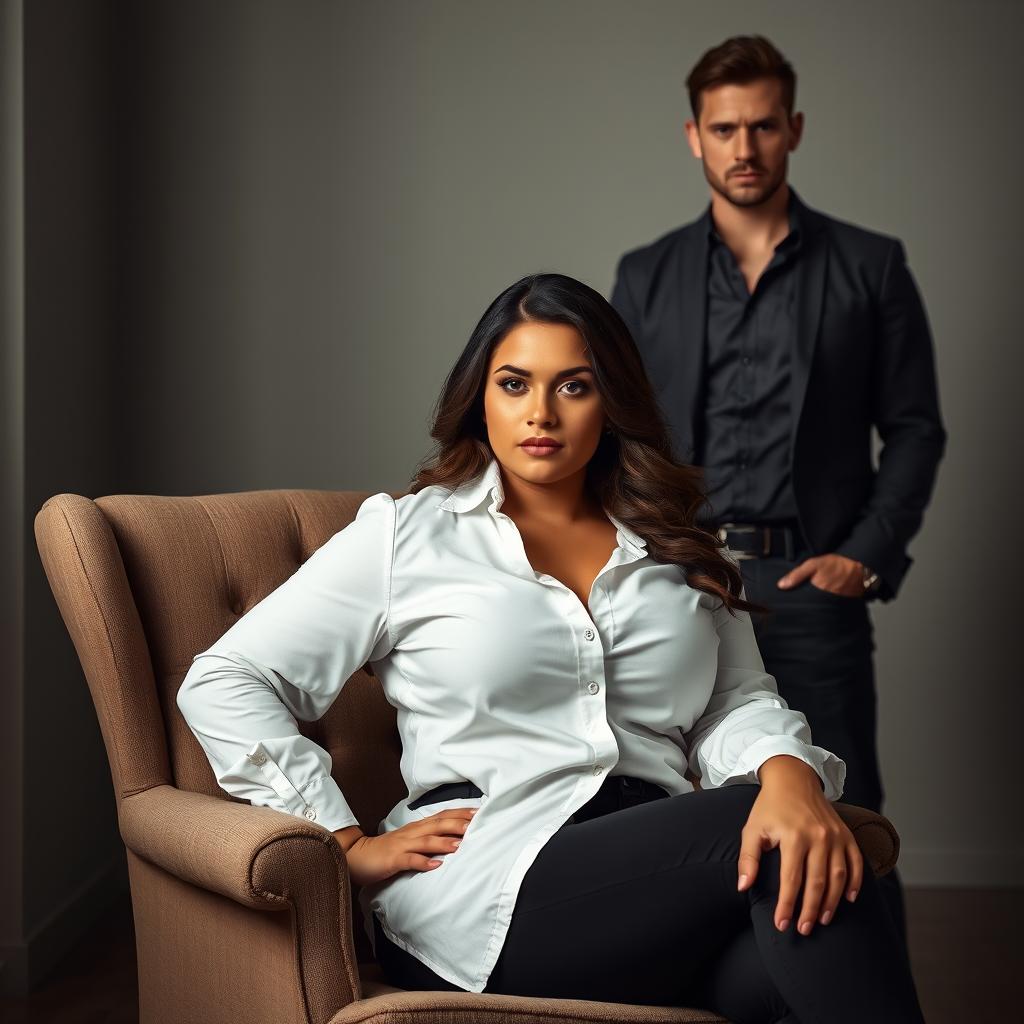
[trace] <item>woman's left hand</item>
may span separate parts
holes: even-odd
[[[848,900],[852,902],[861,886],[863,874],[863,857],[851,832],[825,796],[819,775],[805,762],[789,755],[776,755],[762,764],[757,774],[762,786],[741,834],[741,847],[738,865],[740,891],[749,888],[757,876],[762,850],[781,846],[780,892],[775,914],[775,924],[780,931],[785,930],[794,914],[796,900],[803,881],[804,892],[798,929],[800,934],[809,935],[817,918],[825,925],[831,920],[845,889]]]

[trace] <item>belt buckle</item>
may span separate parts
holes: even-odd
[[[760,530],[762,534],[762,550],[760,554],[752,552],[730,550],[734,557],[740,560],[762,557],[768,557],[770,553],[770,528],[751,524],[739,524],[731,523],[723,523],[718,532],[718,537],[722,542],[727,544],[727,536],[729,531],[741,533],[752,533]]]

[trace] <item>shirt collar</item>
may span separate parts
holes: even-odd
[[[483,471],[475,477],[461,484],[437,505],[438,509],[452,511],[458,513],[466,513],[477,509],[488,495],[492,499],[486,511],[493,515],[503,502],[504,493],[498,460],[492,457]],[[604,508],[605,513],[618,531],[620,543],[635,550],[639,556],[646,554],[647,541]]]
[[[789,233],[776,248],[780,249],[799,248],[802,230],[804,226],[801,214],[802,203],[795,190],[790,185],[787,209],[789,224]],[[712,204],[709,202],[701,218],[703,229],[710,243],[724,243],[716,228],[712,214]]]

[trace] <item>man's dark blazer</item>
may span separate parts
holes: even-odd
[[[837,220],[807,206],[790,187],[803,227],[797,286],[798,329],[791,350],[792,424],[790,470],[801,527],[814,554],[837,552],[866,564],[881,576],[880,599],[892,600],[912,562],[905,548],[920,527],[947,441],[939,407],[932,341],[926,314],[899,239]],[[611,302],[632,332],[671,432],[676,460],[691,464],[700,446],[705,394],[705,343],[710,203],[702,217],[620,257]],[[876,427],[882,442],[877,470],[872,462],[871,425]]]

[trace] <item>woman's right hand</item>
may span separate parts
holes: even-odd
[[[336,837],[345,850],[350,877],[360,886],[384,880],[401,871],[408,870],[428,871],[440,866],[444,861],[430,859],[429,854],[455,852],[471,820],[480,808],[446,808],[426,817],[377,836],[358,835],[355,840],[347,844],[336,831]]]

